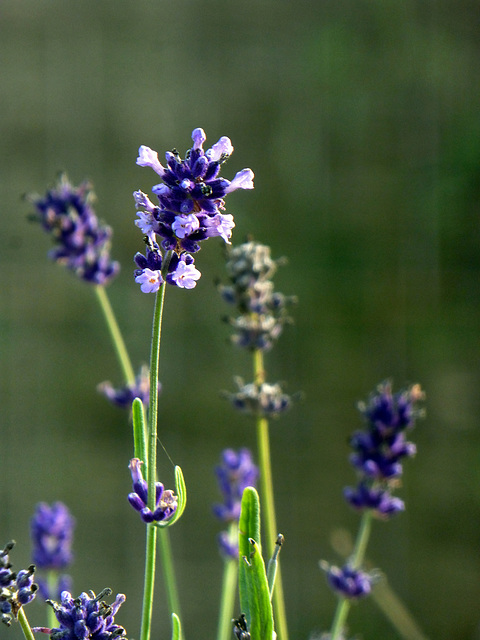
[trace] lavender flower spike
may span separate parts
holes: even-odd
[[[61,502],[55,502],[51,506],[43,502],[37,505],[34,515],[31,520],[31,534],[33,545],[32,558],[38,569],[55,570],[63,569],[71,564],[73,558],[71,550],[75,521],[65,504]]]
[[[133,508],[139,512],[144,523],[161,522],[166,521],[172,517],[176,510],[178,505],[177,498],[171,490],[165,490],[162,483],[156,481],[156,501],[153,513],[148,506],[148,486],[142,475],[141,469],[142,461],[137,458],[133,458],[130,462],[129,467],[131,473],[133,485],[133,492],[128,495],[128,499]]]
[[[251,453],[247,448],[242,448],[237,452],[232,449],[225,449],[221,455],[221,463],[215,469],[219,487],[223,497],[223,503],[214,505],[213,510],[215,515],[225,523],[237,522],[240,516],[242,493],[247,486],[255,486],[258,478],[259,472],[257,467],[253,462]],[[234,538],[226,531],[222,531],[218,537],[218,543],[222,553],[225,557],[238,558],[238,536],[233,530]]]
[[[210,237],[220,236],[228,243],[234,226],[233,216],[224,213],[225,207],[225,196],[238,189],[252,189],[254,174],[250,169],[244,169],[237,173],[232,181],[220,177],[221,166],[234,151],[230,139],[224,136],[208,150],[204,152],[203,145],[206,140],[205,132],[200,128],[196,128],[192,134],[193,145],[186,153],[183,160],[176,149],[166,153],[166,168],[159,162],[157,153],[148,147],[140,146],[137,165],[151,167],[163,180],[151,189],[156,195],[159,203],[156,207],[141,190],[134,193],[139,218],[135,224],[155,243],[155,236],[160,236],[162,250],[173,250],[181,257],[182,252],[195,253],[200,249],[200,242]]]
[[[53,608],[60,627],[50,629],[42,627],[34,627],[31,631],[49,633],[51,640],[114,640],[118,638],[126,638],[126,630],[115,622],[114,618],[120,607],[125,601],[125,595],[118,593],[115,600],[110,606],[101,599],[113,592],[107,588],[102,591],[97,597],[93,591],[81,593],[78,598],[73,598],[70,592],[64,590],[59,603],[49,600],[48,602]]]
[[[119,273],[119,263],[110,259],[111,227],[101,225],[92,206],[95,197],[91,187],[86,181],[76,188],[63,173],[55,187],[48,190],[45,196],[30,196],[29,199],[35,207],[34,219],[40,221],[44,229],[51,234],[56,247],[48,254],[55,261],[64,265],[82,279],[95,285],[106,285]]]
[[[17,618],[18,613],[21,607],[31,602],[35,597],[38,586],[34,581],[35,566],[32,564],[27,569],[18,571],[18,574],[11,571],[12,565],[10,561],[9,554],[16,542],[10,541],[0,553],[0,618],[5,625],[10,626],[12,620]]]

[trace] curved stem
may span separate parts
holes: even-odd
[[[265,533],[268,556],[273,556],[278,532],[276,522],[272,473],[271,468],[271,463],[268,420],[264,417],[257,417],[257,437],[259,457],[261,490],[261,501],[264,515]],[[280,565],[280,562],[277,569],[275,587],[273,595],[273,602],[277,634],[278,640],[288,640],[288,631]],[[256,385],[261,385],[265,380],[265,375],[263,359],[263,354],[261,350],[255,350],[253,355],[254,361],[254,380]]]
[[[95,285],[94,289],[108,327],[115,351],[126,382],[132,385],[135,381],[135,376],[131,362],[119,327],[104,286],[100,285]]]
[[[169,532],[168,528],[159,530],[159,547],[162,563],[162,568],[169,607],[171,614],[175,613],[181,619],[181,614],[175,573],[173,563],[173,556],[171,548]]]
[[[368,510],[363,512],[362,517],[353,552],[351,557],[349,563],[353,568],[357,569],[362,565],[367,547],[371,529],[372,517],[372,512]],[[338,602],[333,621],[330,634],[330,640],[339,640],[342,636],[348,614],[350,610],[351,602],[348,598],[340,597]]]
[[[238,560],[235,558],[225,558],[224,563],[223,579],[221,599],[217,635],[217,640],[230,640],[232,633],[232,621],[234,614],[238,569]],[[238,536],[238,523],[232,522],[229,527],[228,534],[230,540]]]

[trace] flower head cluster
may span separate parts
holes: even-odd
[[[61,175],[58,183],[43,196],[29,196],[35,208],[34,218],[40,221],[44,229],[51,234],[56,247],[48,253],[54,261],[64,265],[82,279],[97,285],[106,285],[119,273],[119,263],[110,259],[110,248],[112,232],[110,227],[101,225],[92,206],[95,197],[89,183],[85,182],[75,188],[65,175]]]
[[[234,225],[233,215],[224,213],[226,195],[238,189],[253,189],[253,174],[250,169],[242,169],[231,182],[220,176],[221,165],[232,155],[233,147],[229,138],[223,137],[207,151],[202,148],[207,136],[202,128],[196,128],[192,134],[193,146],[187,151],[183,160],[176,149],[166,153],[166,167],[160,163],[157,152],[146,146],[140,146],[137,162],[139,166],[152,168],[160,177],[162,181],[151,189],[159,201],[155,205],[144,192],[138,190],[134,194],[138,218],[135,223],[147,238],[149,245],[146,256],[138,254],[135,258],[138,268],[135,274],[137,283],[141,284],[142,292],[156,292],[165,279],[170,284],[189,289],[194,287],[200,275],[190,254],[197,252],[200,248],[200,242],[210,237],[220,237],[229,244]],[[177,257],[162,270],[162,251],[173,251]]]
[[[114,388],[110,381],[106,381],[101,383],[97,386],[97,390],[101,393],[113,404],[121,408],[131,409],[133,400],[138,397],[142,401],[144,405],[148,405],[150,390],[150,379],[148,366],[142,366],[138,375],[137,375],[133,384],[128,384],[118,389]],[[158,383],[158,391],[161,392],[161,383]]]
[[[327,580],[331,588],[340,595],[349,599],[358,599],[369,595],[371,591],[374,577],[370,574],[355,568],[348,564],[345,565],[341,568],[322,563],[322,567],[326,572]]]
[[[273,384],[265,383],[259,384],[251,383],[245,384],[241,378],[234,378],[238,388],[237,393],[224,392],[223,395],[231,402],[234,407],[240,411],[254,416],[275,417],[291,408],[291,397],[284,393],[280,384]]]
[[[234,330],[233,342],[238,346],[253,350],[267,350],[271,348],[282,332],[284,323],[290,320],[287,314],[287,308],[296,302],[295,296],[288,296],[275,292],[271,279],[282,260],[274,261],[271,257],[270,247],[254,242],[248,242],[233,248],[230,252],[226,266],[231,285],[219,287],[222,297],[229,303],[235,305],[240,315],[229,320]]]
[[[238,522],[240,515],[242,494],[245,488],[249,486],[255,486],[259,473],[257,466],[253,462],[251,453],[247,448],[242,448],[238,452],[232,449],[225,449],[221,455],[221,463],[215,469],[219,487],[223,497],[223,503],[215,504],[213,508],[214,514],[222,521],[228,524]],[[238,558],[238,542],[236,532],[223,531],[219,536],[218,541],[222,553],[228,557]],[[231,533],[235,534],[233,539]]]
[[[393,394],[390,382],[385,382],[379,386],[376,393],[372,395],[367,403],[359,406],[366,422],[366,430],[354,432],[350,443],[354,451],[349,459],[360,475],[357,488],[346,487],[344,494],[347,501],[358,510],[371,509],[378,517],[386,519],[404,509],[403,501],[392,495],[392,490],[398,483],[403,471],[402,460],[416,454],[416,446],[407,440],[407,433],[413,429],[416,419],[421,413],[417,408],[417,402],[423,399],[424,395],[419,385],[414,385],[406,390]]]
[[[137,458],[133,458],[130,462],[129,467],[131,473],[133,484],[133,492],[128,495],[128,499],[133,508],[139,512],[143,521],[148,523],[165,521],[172,517],[176,510],[178,505],[177,496],[170,490],[165,490],[163,484],[159,482],[155,483],[156,490],[155,503],[155,507],[153,511],[148,507],[148,486],[142,475],[141,469],[142,461]]]
[[[115,622],[114,617],[125,600],[125,595],[117,594],[115,601],[110,605],[103,601],[104,597],[112,593],[111,589],[105,588],[97,597],[93,591],[81,593],[78,598],[73,598],[70,592],[63,590],[59,603],[49,600],[48,602],[53,608],[60,627],[50,629],[41,627],[33,628],[33,631],[46,633],[50,635],[51,640],[114,640],[118,638],[126,638],[126,630]]]
[[[34,582],[34,577],[35,565],[30,565],[28,569],[19,571],[17,574],[11,570],[12,566],[9,555],[15,543],[11,540],[0,553],[0,612],[2,622],[9,626],[12,620],[17,618],[17,614],[21,607],[27,604],[33,600],[38,587]]]
[[[39,503],[31,520],[31,536],[33,545],[32,557],[37,569],[58,571],[67,568],[72,562],[73,558],[71,549],[72,545],[75,522],[68,509],[62,502],[55,502],[51,506],[45,503]],[[55,592],[51,593],[46,580],[37,576],[37,582],[41,593],[44,598],[56,597],[64,590],[71,585],[71,578],[67,575],[59,575],[57,581]]]

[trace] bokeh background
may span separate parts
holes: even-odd
[[[148,360],[153,297],[141,294],[132,277],[132,255],[144,245],[134,221],[133,189],[151,190],[156,175],[135,165],[138,145],[186,151],[193,128],[203,126],[212,145],[223,134],[231,138],[236,149],[224,172],[227,178],[248,165],[255,171],[255,191],[231,194],[227,209],[236,216],[235,243],[250,235],[290,261],[276,276],[276,289],[299,297],[294,323],[266,359],[269,381],[286,381],[289,392],[304,391],[304,400],[271,426],[279,527],[287,539],[282,558],[292,639],[308,638],[329,628],[335,603],[317,561],[339,561],[330,540],[337,527],[354,533],[359,519],[342,501],[341,490],[355,479],[347,461],[347,436],[361,424],[355,404],[388,377],[397,388],[419,381],[427,392],[427,417],[414,432],[419,455],[408,463],[400,495],[407,502],[407,513],[374,528],[369,554],[430,639],[455,640],[479,638],[480,410],[480,233],[480,6],[472,0],[389,0],[203,1],[3,0],[0,7],[1,265],[0,541],[18,540],[13,559],[16,567],[30,563],[29,519],[37,501],[64,500],[76,517],[74,592],[109,587],[128,596],[118,618],[133,639],[138,636],[144,545],[144,528],[125,500],[131,483],[127,466],[133,451],[128,417],[97,394],[96,383],[122,380],[95,297],[87,286],[46,259],[51,240],[26,219],[31,209],[20,197],[26,192],[44,192],[62,169],[77,183],[88,177],[96,185],[98,215],[114,228],[113,256],[122,263],[122,273],[108,290],[136,367]],[[220,389],[233,389],[233,375],[251,379],[250,358],[229,345],[229,329],[221,320],[229,311],[214,287],[225,272],[221,240],[206,244],[196,260],[204,275],[193,292],[168,290],[162,350],[160,439],[175,462],[183,466],[190,500],[182,521],[172,530],[187,638],[214,637],[222,565],[214,541],[220,526],[211,515],[211,504],[219,498],[212,470],[223,447],[255,446],[254,426],[219,397]],[[400,636],[371,600],[354,608],[350,620],[351,635],[388,640]],[[159,579],[154,638],[169,638],[170,624]],[[167,456],[160,456],[161,475],[168,486],[174,476]],[[42,607],[30,607],[32,624],[44,624]],[[4,629],[0,638],[20,639],[19,628]]]

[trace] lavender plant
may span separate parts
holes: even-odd
[[[141,145],[136,164],[153,169],[162,181],[151,188],[157,203],[140,190],[133,193],[138,216],[135,224],[144,235],[145,252],[136,252],[134,278],[142,293],[155,293],[149,368],[144,366],[136,376],[105,288],[117,274],[120,266],[110,256],[111,230],[98,221],[93,206],[94,196],[89,183],[74,187],[63,174],[46,196],[31,196],[36,218],[52,236],[55,245],[49,256],[93,287],[104,316],[123,373],[124,385],[116,389],[111,382],[100,383],[99,389],[112,403],[132,410],[134,454],[129,463],[133,489],[127,498],[146,530],[144,585],[139,640],[150,640],[156,564],[159,551],[172,622],[172,640],[182,640],[180,602],[168,529],[181,517],[186,505],[186,488],[181,467],[175,466],[175,489],[166,489],[157,474],[158,377],[163,312],[167,284],[188,290],[196,287],[201,276],[193,258],[207,238],[220,237],[228,245],[235,225],[232,214],[225,212],[225,199],[233,190],[253,188],[253,171],[241,169],[230,182],[219,174],[234,148],[226,136],[204,151],[205,133],[199,127],[192,132],[193,145],[182,158],[176,149],[166,153],[166,167],[161,164],[155,151]],[[236,409],[253,417],[257,436],[259,469],[248,449],[224,449],[216,473],[223,502],[214,505],[214,514],[227,526],[218,539],[224,566],[217,640],[226,640],[233,635],[240,640],[288,640],[287,619],[278,556],[284,540],[277,530],[269,436],[269,421],[286,412],[293,403],[280,384],[267,382],[263,355],[273,347],[290,319],[288,312],[297,299],[275,292],[272,277],[282,260],[272,260],[269,247],[250,241],[229,250],[227,265],[228,283],[219,287],[222,297],[237,310],[229,322],[233,330],[232,343],[252,353],[253,382],[236,378],[237,391],[223,393]],[[385,382],[361,409],[367,430],[353,434],[351,461],[358,474],[358,486],[344,490],[346,501],[363,515],[353,554],[342,568],[323,563],[329,585],[338,595],[338,605],[329,636],[330,640],[344,639],[350,602],[370,594],[375,577],[363,567],[372,518],[389,519],[404,509],[404,503],[393,494],[402,473],[402,460],[415,454],[415,446],[406,439],[419,413],[415,404],[424,397],[418,385],[393,395],[390,384]],[[15,575],[8,556],[14,544],[10,542],[0,554],[0,609],[6,625],[18,619],[27,640],[34,640],[33,632],[47,633],[52,640],[112,640],[126,637],[126,630],[114,620],[126,597],[119,593],[111,605],[104,600],[113,593],[107,587],[97,596],[92,590],[73,597],[65,579],[57,574],[72,562],[71,546],[74,522],[66,505],[39,503],[31,523],[34,563],[50,576],[40,589],[50,608],[49,627],[30,627],[23,608],[35,597],[34,564]],[[261,520],[265,530],[266,563],[262,549]],[[255,485],[259,477],[262,512]],[[235,609],[237,588],[240,608]]]

